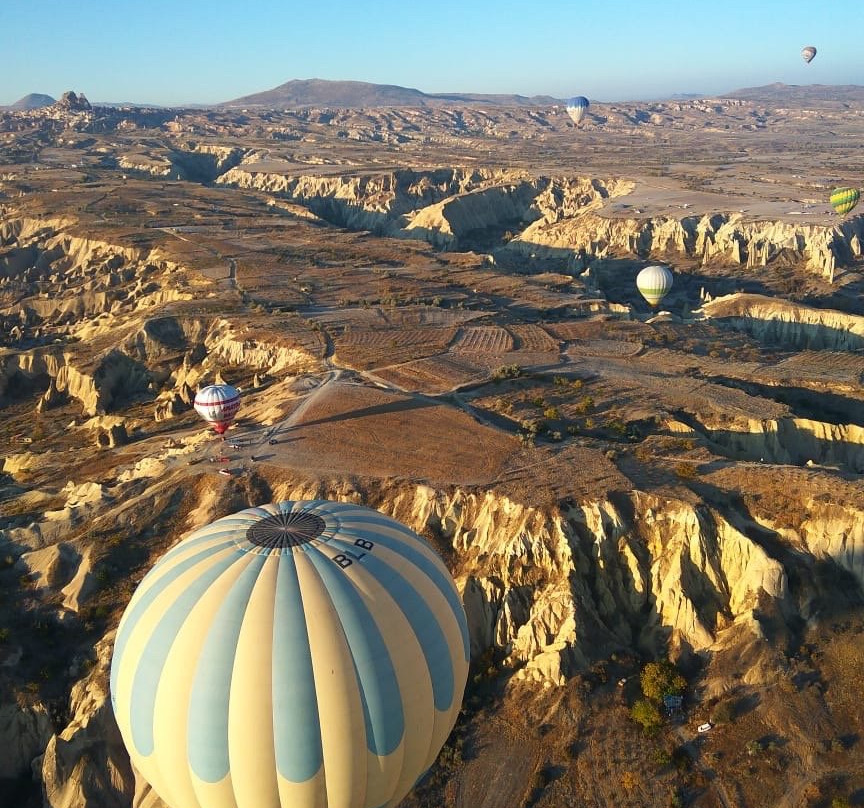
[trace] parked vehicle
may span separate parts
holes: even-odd
[[[713,724],[710,722],[706,722],[701,724],[697,727],[697,732],[702,733],[708,732],[713,728]]]

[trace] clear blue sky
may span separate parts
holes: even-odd
[[[692,0],[568,0],[564,2],[467,0],[302,0],[0,0],[0,104],[9,104],[31,91],[57,96],[69,88],[86,94],[91,101],[128,101],[170,104],[219,102],[271,88],[294,78],[318,78],[396,84],[431,92],[465,92],[545,94],[561,97],[580,94],[599,101],[658,98],[689,92],[714,94],[771,83],[864,85],[864,0]],[[818,47],[818,56],[807,66],[798,54],[808,43]]]

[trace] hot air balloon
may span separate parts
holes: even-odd
[[[802,49],[801,54],[802,57],[806,63],[810,63],[815,56],[817,52],[816,48],[812,46],[807,46]]]
[[[389,808],[398,804],[434,761],[457,720],[468,672],[469,634],[460,596],[443,562],[426,541],[392,518],[358,505],[320,500],[285,502],[246,509],[194,531],[166,553],[139,584],[118,626],[111,667],[110,692],[117,723],[134,765],[170,808]]]
[[[860,196],[859,190],[847,187],[845,188],[838,188],[834,189],[830,196],[830,203],[834,210],[840,215],[844,215],[850,212],[858,203]]]
[[[205,421],[209,423],[217,434],[223,434],[233,421],[240,406],[240,395],[235,387],[225,384],[218,384],[205,387],[197,392],[194,402],[194,408]]]
[[[568,100],[566,108],[567,113],[575,124],[578,125],[584,116],[585,112],[589,106],[589,100],[583,96],[578,96]]]
[[[658,305],[666,295],[673,285],[673,276],[670,270],[664,266],[652,265],[642,269],[637,276],[636,284],[639,291],[645,299],[652,307]]]

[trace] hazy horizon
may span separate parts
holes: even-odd
[[[84,92],[91,101],[149,103],[167,106],[210,105],[268,90],[293,79],[312,78],[397,85],[431,93],[465,93],[541,95],[563,98],[577,94],[605,102],[658,99],[681,95],[715,95],[772,84],[864,85],[864,62],[854,25],[842,25],[843,18],[860,18],[859,5],[851,0],[838,0],[830,15],[819,14],[812,2],[768,0],[756,7],[742,0],[730,0],[720,11],[713,4],[675,0],[589,9],[556,2],[534,7],[528,15],[521,4],[483,0],[465,5],[447,0],[427,9],[386,0],[369,9],[339,1],[292,9],[271,0],[263,0],[238,16],[235,3],[156,0],[143,7],[68,4],[54,0],[0,4],[0,42],[6,68],[0,78],[0,104],[11,104],[31,92],[59,97],[67,89]],[[804,45],[814,45],[819,53],[808,66],[800,57]]]

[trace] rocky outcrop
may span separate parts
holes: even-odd
[[[828,309],[818,309],[781,299],[752,294],[735,294],[716,298],[702,306],[701,313],[723,325],[749,334],[763,342],[783,346],[788,349],[803,350],[857,351],[864,348],[864,317]]]
[[[32,584],[36,587],[46,587],[50,589],[58,590],[71,579],[80,561],[80,553],[72,546],[64,542],[60,542],[41,549],[25,553],[21,556],[16,565],[19,570],[27,574]]]
[[[272,375],[290,373],[296,375],[317,368],[319,359],[311,354],[308,349],[299,346],[289,340],[265,340],[244,332],[243,328],[225,320],[219,320],[214,322],[205,341],[209,363],[220,363],[227,366],[238,365],[254,368]]]
[[[64,111],[75,112],[88,111],[92,109],[91,105],[83,93],[77,94],[71,90],[63,93],[60,99],[56,102],[56,106]]]
[[[674,646],[682,653],[706,653],[723,646],[729,627],[760,637],[759,603],[765,597],[778,603],[782,612],[808,620],[807,604],[816,599],[814,592],[797,591],[791,598],[787,557],[758,541],[746,516],[636,491],[616,499],[582,503],[560,512],[533,508],[490,492],[482,495],[458,491],[448,495],[423,487],[384,500],[378,507],[422,532],[440,536],[456,553],[455,570],[469,619],[473,656],[495,647],[517,671],[517,677],[558,685],[573,673],[614,652],[633,647],[652,655]],[[783,539],[836,550],[829,562],[863,580],[864,513],[847,513],[848,529],[837,534],[838,516],[845,506],[836,506],[831,524],[818,524],[815,518],[802,523],[801,533]],[[347,493],[317,490],[284,490],[287,497],[340,497]]]
[[[30,772],[32,761],[41,754],[53,733],[53,727],[47,711],[43,705],[37,703],[30,706],[20,706],[16,704],[0,704],[0,747],[4,751],[0,758],[0,779],[12,779],[22,777]]]
[[[537,219],[564,215],[577,200],[582,205],[607,194],[602,182],[585,179],[564,179],[532,178],[518,173],[486,170],[442,170],[424,173],[408,170],[369,176],[291,175],[256,169],[256,165],[244,163],[219,178],[220,183],[264,190],[306,205],[320,217],[344,227],[369,230],[398,237],[419,238],[443,246],[453,246],[460,235],[497,226],[523,224]]]
[[[598,181],[585,178],[563,179],[540,178],[508,183],[499,183],[489,187],[462,193],[416,211],[402,233],[424,238],[437,246],[448,249],[458,249],[460,238],[469,237],[473,234],[508,227],[520,234],[518,239],[531,244],[533,233],[545,226],[579,214],[589,207],[595,207],[604,198],[626,192],[633,184],[625,181]]]
[[[718,213],[701,216],[608,217],[603,212],[587,209],[582,213],[555,223],[537,223],[526,229],[508,248],[539,254],[562,249],[600,258],[615,254],[632,254],[646,259],[678,256],[698,259],[703,266],[719,263],[739,265],[744,268],[756,268],[778,261],[798,264],[832,281],[836,270],[861,257],[861,244],[864,237],[864,217],[855,217],[835,226],[825,226],[773,221],[745,220],[740,213]]]
[[[229,170],[238,165],[246,154],[246,150],[233,147],[223,147],[212,144],[198,144],[190,143],[187,149],[177,150],[170,155],[171,163],[171,172],[178,175],[182,179],[194,182],[209,183]]]
[[[797,418],[786,418],[777,420],[750,421],[720,428],[706,428],[703,433],[708,439],[718,446],[722,453],[735,458],[772,463],[800,465],[820,465],[847,470],[857,474],[864,473],[864,428],[853,424],[843,425]]]
[[[108,690],[108,676],[113,638],[113,632],[95,646],[96,663],[88,676],[74,685],[70,697],[70,722],[59,734],[52,736],[38,765],[43,785],[43,798],[46,808],[79,808],[84,805],[108,808],[128,808],[135,792],[135,777],[113,715]]]
[[[154,408],[154,420],[157,422],[168,420],[181,413],[189,409],[189,405],[178,392],[171,391],[164,391],[158,398]]]
[[[66,397],[57,388],[55,380],[51,379],[49,386],[45,393],[41,396],[36,406],[36,412],[39,413],[58,405],[64,401]]]
[[[21,383],[17,379],[30,380],[43,376],[50,378],[48,399],[54,401],[62,392],[80,402],[85,414],[92,416],[109,411],[115,401],[137,392],[147,390],[151,380],[150,373],[147,368],[119,351],[111,350],[86,368],[71,364],[74,359],[72,355],[43,351],[0,354],[0,398],[10,385]]]
[[[112,448],[124,445],[130,441],[124,424],[120,423],[97,429],[95,442],[98,448]]]
[[[513,173],[483,171],[421,174],[406,171],[372,176],[299,176],[275,171],[253,163],[243,163],[222,175],[217,182],[267,191],[308,206],[315,214],[338,225],[397,237],[420,238],[444,249],[457,249],[460,236],[497,227],[515,229],[517,237],[508,242],[507,249],[525,254],[559,256],[562,250],[580,257],[584,268],[594,259],[623,254],[657,258],[677,256],[697,259],[704,265],[732,263],[750,269],[780,261],[799,264],[833,282],[836,270],[860,258],[864,241],[864,217],[853,217],[832,226],[793,222],[750,219],[735,211],[702,215],[625,217],[608,215],[597,202],[609,197],[618,198],[634,189],[634,182],[577,178],[530,177]]]

